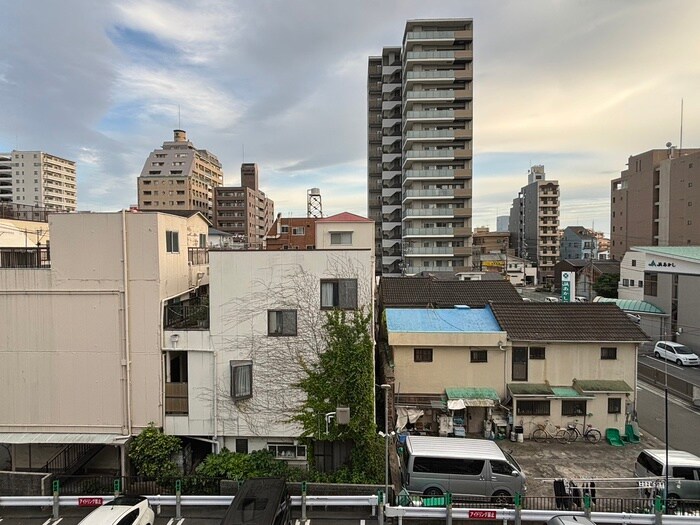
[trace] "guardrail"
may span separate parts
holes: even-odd
[[[667,385],[670,393],[687,401],[691,402],[695,402],[700,399],[700,386],[694,384],[672,375],[667,375],[664,370],[653,367],[640,362],[638,365],[638,379],[659,388],[663,388]]]

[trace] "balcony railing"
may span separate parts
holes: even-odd
[[[454,251],[453,247],[407,247],[405,250],[405,255],[452,255]]]
[[[454,157],[457,151],[461,150],[454,148],[444,148],[446,149],[434,150],[410,150],[406,151],[406,158],[422,158],[445,157]]]
[[[208,297],[205,297],[186,302],[177,303],[166,305],[164,311],[164,329],[209,330],[209,312]]]
[[[404,193],[404,198],[434,197],[454,197],[454,189],[428,189],[426,190],[406,190]]]
[[[453,59],[455,56],[455,51],[449,50],[444,51],[418,51],[408,52],[406,55],[406,59],[410,60],[413,59]]]
[[[404,236],[441,236],[454,235],[454,228],[444,227],[437,227],[433,228],[408,228],[404,229]]]
[[[408,111],[405,116],[410,119],[411,118],[454,118],[455,114],[455,110],[430,110],[426,111]]]
[[[455,130],[451,129],[443,129],[441,130],[413,130],[407,131],[406,136],[407,139],[416,138],[455,138]]]
[[[430,208],[426,209],[408,209],[403,213],[404,218],[411,217],[442,216],[447,216],[451,217],[454,216],[456,208]]]
[[[405,94],[407,99],[424,99],[445,98],[449,98],[451,99],[455,97],[455,91],[451,89],[447,90],[435,90],[413,91],[409,91]]]
[[[437,169],[433,170],[405,170],[403,180],[411,178],[454,178],[455,172],[457,170],[447,169]]]
[[[444,79],[455,78],[455,70],[431,70],[429,71],[409,71],[405,74],[407,79]]]
[[[188,261],[190,265],[201,265],[208,264],[209,260],[208,249],[200,247],[188,247]]]
[[[406,37],[407,40],[415,40],[438,39],[454,39],[455,35],[455,31],[416,31],[414,32],[407,32]]]
[[[21,268],[50,268],[50,252],[48,247],[36,247],[34,248],[0,248],[0,269]]]

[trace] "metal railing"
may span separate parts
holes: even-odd
[[[209,254],[207,248],[199,247],[188,247],[188,261],[190,265],[203,265],[209,263]]]
[[[61,473],[69,470],[78,463],[88,454],[92,454],[98,449],[103,448],[99,445],[83,444],[68,445],[61,450],[43,466],[42,472],[55,473]]]
[[[454,178],[456,170],[450,169],[436,169],[432,170],[406,170],[403,179],[405,180],[409,178]]]
[[[638,378],[647,383],[662,388],[667,385],[670,393],[687,401],[693,402],[696,398],[700,397],[700,385],[695,385],[676,376],[670,375],[666,378],[665,371],[645,364],[640,362],[638,366]]]
[[[415,51],[406,53],[406,59],[453,59],[455,56],[455,51],[449,50],[444,51]]]
[[[50,268],[50,252],[48,247],[37,247],[33,248],[0,248],[0,268]]]
[[[425,111],[409,111],[405,114],[407,118],[454,118],[455,114],[455,110],[427,110]]]
[[[408,91],[405,98],[410,99],[421,99],[428,98],[426,99],[439,98],[454,98],[455,94],[455,91],[451,89],[447,90],[436,90],[414,91]]]
[[[417,39],[452,39],[456,36],[454,31],[414,31],[412,32],[406,32],[406,40]]]
[[[178,303],[166,305],[164,311],[164,329],[183,329],[206,330],[209,328],[209,306],[207,301],[196,300],[185,303]]]

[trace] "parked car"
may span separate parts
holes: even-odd
[[[80,521],[79,525],[153,525],[154,521],[154,512],[151,508],[147,498],[139,496],[120,496],[99,507],[93,511]]]
[[[245,481],[235,496],[220,525],[291,525],[291,500],[287,489],[285,480],[281,478],[252,478]]]
[[[546,296],[544,300],[545,302],[549,302],[556,303],[560,302],[560,298],[553,296]]]
[[[645,449],[639,455],[636,461],[634,469],[635,476],[639,478],[657,478],[662,481],[667,473],[669,477],[668,504],[669,508],[675,508],[680,500],[700,500],[700,458],[688,452],[673,450],[668,450],[668,469],[666,465],[666,449]]]
[[[700,365],[700,358],[688,347],[679,343],[668,341],[658,341],[654,348],[654,355],[656,358],[669,360],[674,362],[680,366],[695,366]]]

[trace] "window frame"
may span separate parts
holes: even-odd
[[[320,308],[323,310],[331,310],[335,309],[346,310],[356,310],[358,307],[358,281],[355,277],[351,279],[320,279]],[[332,304],[324,304],[324,285],[332,285]],[[341,291],[341,287],[349,287],[345,292],[346,303],[342,304],[343,293]],[[348,293],[349,289],[353,292]]]
[[[253,381],[252,360],[229,360],[231,377],[230,378],[230,394],[234,401],[240,401],[252,398],[253,396]],[[240,379],[236,372],[239,369],[245,369],[249,370],[247,377],[249,384],[245,390],[240,393],[239,383]]]
[[[339,231],[337,232],[330,232],[330,245],[348,246],[352,246],[352,242],[353,232],[351,231]],[[349,242],[344,242],[348,240],[345,236],[349,237]],[[336,238],[337,242],[333,240]]]
[[[517,399],[516,408],[516,415],[539,416],[550,416],[551,412],[551,404],[550,400]],[[530,407],[526,410],[522,409],[526,407]]]
[[[470,363],[488,363],[488,351],[485,349],[471,349],[470,352]]]
[[[616,347],[601,347],[601,360],[617,360],[617,352],[618,348]]]
[[[622,398],[616,397],[609,397],[608,400],[607,414],[622,414]]]
[[[166,253],[180,253],[179,248],[179,231],[170,230],[166,230]]]
[[[414,352],[413,363],[429,363],[433,362],[433,348],[423,347],[414,347]]]
[[[297,336],[298,316],[296,309],[267,309],[267,335],[273,337]],[[285,325],[290,322],[289,320],[289,316],[287,316],[288,321],[285,324],[285,314],[288,314],[293,312],[293,329]],[[275,315],[275,324],[281,328],[276,331],[272,331],[271,314],[281,314],[279,316]]]
[[[579,399],[561,399],[561,416],[584,416],[587,412],[587,401]]]
[[[529,347],[529,360],[546,360],[546,347]]]

